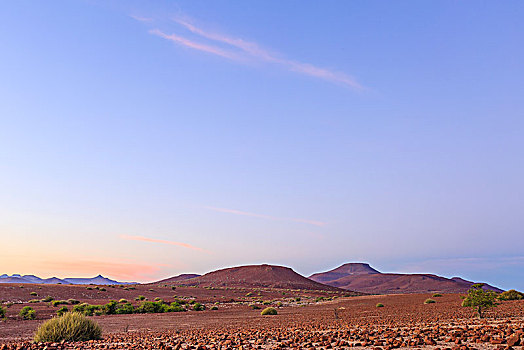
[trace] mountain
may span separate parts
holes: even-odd
[[[252,265],[227,268],[207,273],[202,276],[178,282],[181,285],[195,285],[221,287],[261,287],[291,289],[324,290],[340,291],[340,289],[313,281],[295,272],[291,268],[264,264],[265,265]]]
[[[107,285],[112,285],[127,284],[125,283],[120,282],[113,280],[112,280],[101,275],[91,278],[66,278],[63,280],[67,283],[74,284],[78,284],[82,285],[86,284]]]
[[[202,276],[198,274],[181,274],[179,275],[155,282],[156,283],[160,284],[163,283],[174,283],[188,280],[194,278]]]
[[[343,277],[351,275],[374,274],[379,274],[380,272],[372,268],[369,264],[365,263],[348,263],[344,264],[337,268],[326,272],[313,274],[309,278],[313,280],[318,282],[323,283],[336,280]]]
[[[10,276],[6,274],[0,275],[0,283],[20,283],[25,284],[29,283],[38,284],[92,284],[103,285],[124,284],[128,284],[109,279],[100,275],[93,278],[72,278],[60,279],[56,277],[49,278],[45,279],[32,275],[26,275],[22,276],[19,274],[14,274]]]
[[[377,294],[429,293],[433,292],[454,293],[464,293],[475,283],[456,277],[451,279],[431,274],[406,274],[382,273],[370,267],[369,264],[359,263],[347,263],[335,269],[325,272],[313,274],[309,278],[315,281],[335,287],[364,293]],[[484,289],[494,290],[501,293],[501,289],[485,284]]]

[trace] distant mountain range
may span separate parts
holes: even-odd
[[[312,280],[342,289],[373,294],[388,294],[421,293],[441,292],[446,293],[462,293],[467,291],[475,282],[468,281],[458,277],[447,278],[431,274],[408,274],[382,273],[365,263],[346,263],[335,269],[328,271],[314,274],[309,277]],[[499,292],[503,290],[485,283],[483,288]]]
[[[38,284],[76,284],[83,285],[87,284],[106,285],[112,285],[129,284],[131,283],[120,282],[107,278],[101,275],[91,278],[69,278],[61,279],[54,277],[45,279],[32,275],[26,275],[14,274],[10,276],[6,274],[2,274],[4,275],[0,275],[0,283],[16,283],[25,284],[29,283]]]

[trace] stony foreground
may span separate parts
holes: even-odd
[[[524,349],[524,301],[513,301],[505,302],[488,312],[483,320],[476,319],[472,310],[460,306],[461,300],[460,295],[452,294],[436,298],[436,304],[424,304],[424,300],[432,295],[398,295],[339,298],[332,301],[309,304],[304,306],[290,305],[279,308],[277,316],[260,316],[260,310],[252,310],[247,305],[237,304],[222,307],[215,311],[191,312],[171,314],[119,315],[93,317],[105,329],[103,340],[80,343],[48,344],[33,344],[29,339],[40,321],[9,321],[1,325],[0,334],[6,344],[0,346],[0,350],[11,349],[191,349],[199,350],[210,349],[338,349],[361,348],[383,350],[402,348],[449,349],[463,350],[472,349]],[[376,303],[383,303],[385,307],[377,308]],[[13,334],[23,337],[18,341]]]

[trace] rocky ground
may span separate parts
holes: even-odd
[[[161,286],[149,287],[146,291],[152,294],[147,297],[177,294],[181,296],[192,297],[209,305],[218,305],[218,310],[193,311],[164,314],[115,315],[93,317],[104,329],[103,340],[80,343],[50,344],[35,344],[30,341],[33,333],[42,320],[23,321],[14,316],[10,308],[8,320],[0,325],[0,350],[11,349],[204,349],[336,349],[361,348],[383,350],[400,348],[451,349],[461,350],[474,349],[524,349],[524,301],[507,301],[486,313],[486,319],[478,320],[471,309],[462,307],[460,294],[445,294],[441,297],[435,297],[436,304],[423,304],[430,294],[346,297],[320,293],[325,297],[338,296],[332,300],[315,302],[318,295],[312,292],[283,290],[208,289],[202,288],[178,288],[173,292]],[[273,306],[282,303],[276,316],[260,316],[260,310],[254,310],[248,305],[253,303],[253,299],[271,301]],[[145,295],[145,290],[132,290],[133,294]],[[95,294],[90,302],[105,300]],[[385,307],[377,308],[376,303],[382,303]],[[112,298],[121,296],[114,291]]]

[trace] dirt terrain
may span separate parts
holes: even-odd
[[[437,292],[454,293],[464,293],[475,283],[457,277],[451,278],[447,278],[431,274],[412,274],[382,273],[364,263],[347,263],[335,269],[328,271],[311,275],[309,278],[315,281],[339,288],[352,291],[371,294],[424,293]],[[485,284],[483,289],[489,289],[498,292],[502,292],[501,289]]]
[[[486,319],[478,320],[472,310],[461,306],[461,294],[445,294],[441,297],[434,297],[435,304],[423,304],[432,294],[381,295],[346,297],[331,291],[290,290],[286,289],[186,287],[178,287],[174,290],[164,285],[135,286],[136,289],[126,290],[122,287],[87,290],[85,286],[49,286],[33,285],[22,288],[16,285],[0,286],[0,299],[16,302],[8,310],[8,318],[0,327],[0,349],[184,349],[271,349],[292,348],[299,349],[364,348],[389,350],[395,348],[466,349],[521,349],[524,331],[524,301],[507,301],[486,313]],[[145,295],[150,301],[159,296],[169,302],[175,294],[178,298],[195,299],[209,306],[217,304],[218,310],[193,311],[159,314],[108,315],[91,317],[104,328],[103,340],[80,343],[52,344],[34,344],[29,341],[42,320],[51,316],[57,308],[44,303],[28,304],[32,291],[39,291],[43,295],[51,295],[58,299],[76,298],[93,304],[106,302],[110,299],[126,298],[131,301],[138,295]],[[277,308],[278,316],[263,316],[249,305],[261,300]],[[37,311],[37,321],[23,321],[16,315],[21,306],[32,305]],[[377,308],[376,303],[383,303],[384,307]]]

